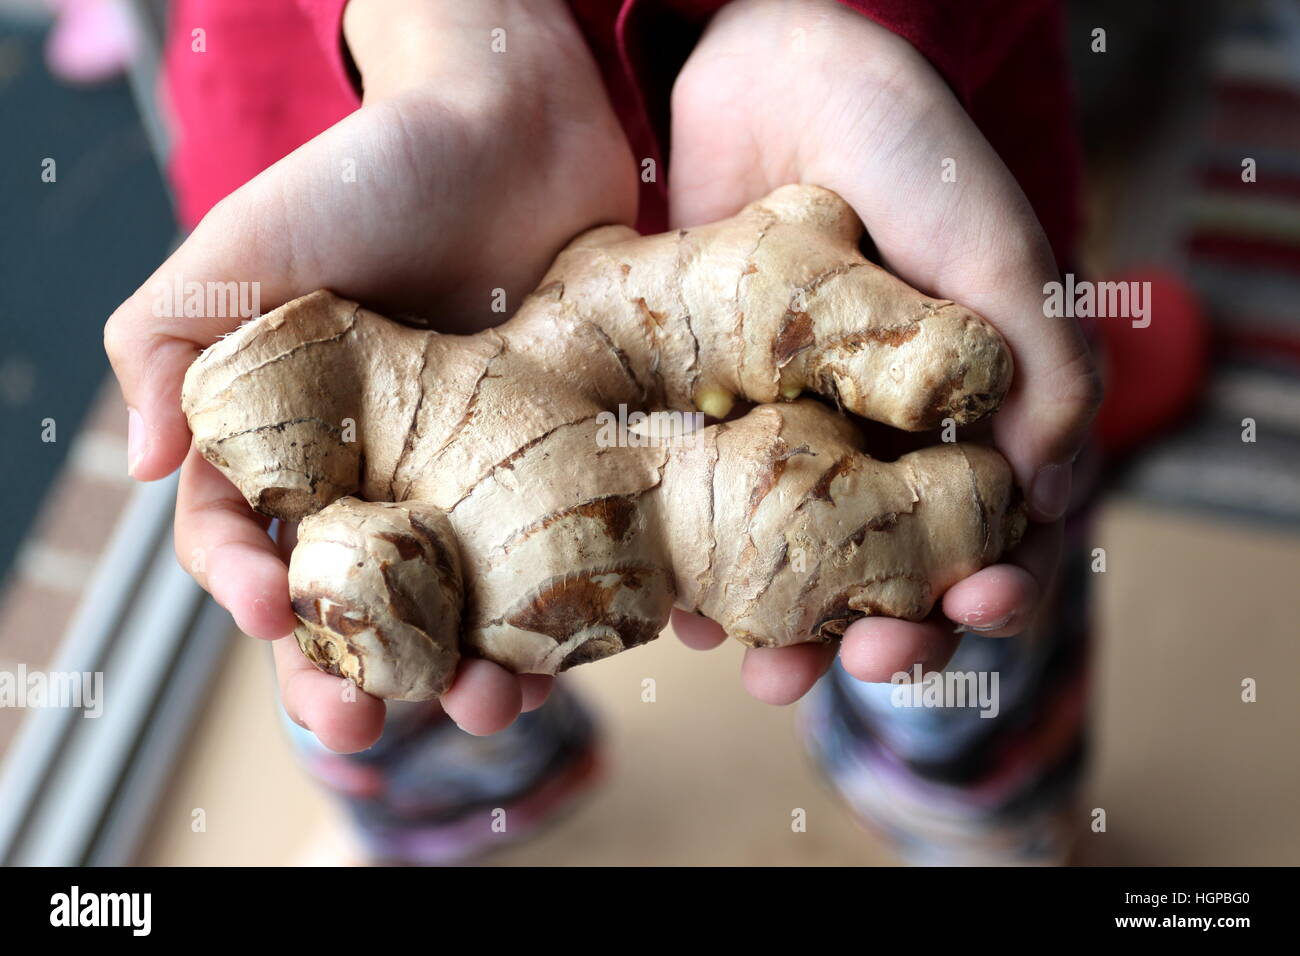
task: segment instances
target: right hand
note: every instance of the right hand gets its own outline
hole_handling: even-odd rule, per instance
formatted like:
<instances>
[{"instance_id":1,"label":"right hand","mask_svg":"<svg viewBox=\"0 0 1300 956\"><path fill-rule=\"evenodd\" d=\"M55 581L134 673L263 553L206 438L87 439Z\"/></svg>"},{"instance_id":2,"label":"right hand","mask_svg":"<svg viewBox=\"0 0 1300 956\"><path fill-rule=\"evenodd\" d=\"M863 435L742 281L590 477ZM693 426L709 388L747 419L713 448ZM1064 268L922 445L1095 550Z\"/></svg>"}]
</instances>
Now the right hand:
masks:
<instances>
[{"instance_id":1,"label":"right hand","mask_svg":"<svg viewBox=\"0 0 1300 956\"><path fill-rule=\"evenodd\" d=\"M471 331L501 319L490 311L494 289L504 289L511 308L530 292L564 243L593 224L633 222L638 186L632 157L587 47L561 0L519 4L503 0L351 0L343 29L366 88L362 107L216 204L178 250L108 319L104 342L131 414L130 473L139 480L156 480L182 466L174 530L178 559L250 635L274 641L285 711L334 751L356 751L372 745L382 732L384 703L360 692L348 701L337 679L314 669L297 649L284 556L266 532L268 520L252 511L234 487L194 451L179 399L183 375L201 350L238 326L240 318L155 317L152 302L159 282L259 282L263 311L322 286L393 315L421 315L442 331ZM441 705L458 724L472 733L494 733L545 699L551 678L514 675L485 660L466 660ZM491 51L492 30L505 29L506 52ZM355 181L345 181L341 170L346 160L355 163Z\"/></svg>"},{"instance_id":2,"label":"right hand","mask_svg":"<svg viewBox=\"0 0 1300 956\"><path fill-rule=\"evenodd\" d=\"M976 572L945 592L939 613L921 623L869 616L850 625L837 649L846 672L863 681L886 681L920 661L928 671L943 668L961 640L950 622L992 637L1020 634L1029 626L1051 584L1069 495L1069 471L1100 401L1099 379L1084 339L1072 321L1044 317L1043 285L1058 278L1051 248L1017 182L933 67L907 41L835 0L732 0L714 16L677 78L672 99L671 226L683 228L719 219L788 182L814 183L832 189L856 209L888 269L918 290L973 308L1001 332L1014 354L1016 379L1001 408L988 422L994 443L1011 465L1029 500L1034 526L1008 560ZM835 644L748 649L742 667L742 683L756 698L786 705L807 692L835 658ZM706 650L725 639L715 623L677 611L675 630L688 645ZM961 170L955 182L940 177L944 157L954 158Z\"/></svg>"}]
</instances>

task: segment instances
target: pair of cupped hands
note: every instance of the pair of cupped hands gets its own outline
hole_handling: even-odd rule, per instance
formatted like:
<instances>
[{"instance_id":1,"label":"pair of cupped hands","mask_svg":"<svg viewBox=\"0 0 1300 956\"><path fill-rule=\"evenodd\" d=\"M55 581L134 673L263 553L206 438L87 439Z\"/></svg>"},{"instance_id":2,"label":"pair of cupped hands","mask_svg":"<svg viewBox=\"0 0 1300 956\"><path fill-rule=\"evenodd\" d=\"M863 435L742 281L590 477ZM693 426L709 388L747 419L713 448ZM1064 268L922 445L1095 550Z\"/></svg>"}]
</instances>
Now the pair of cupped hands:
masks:
<instances>
[{"instance_id":1,"label":"pair of cupped hands","mask_svg":"<svg viewBox=\"0 0 1300 956\"><path fill-rule=\"evenodd\" d=\"M178 558L248 634L272 641L286 713L337 752L364 750L381 735L385 704L363 693L341 693L340 681L308 664L294 642L284 541L277 543L234 487L194 451L178 399L184 373L200 350L237 326L239 319L155 317L150 289L178 274L188 281L259 281L263 310L324 286L391 315L426 315L442 331L465 332L496 323L491 290L505 288L509 304L521 302L568 240L593 225L635 221L641 169L616 119L592 56L562 0L352 0L344 14L344 38L364 83L363 106L214 206L182 246L109 318L105 343L130 411L129 468L135 479L154 480L182 467L174 530ZM1043 285L1057 277L1052 252L1019 186L932 67L907 42L833 0L734 0L713 18L676 79L671 101L670 214L674 228L722 219L782 184L804 182L828 187L847 199L865 223L886 267L926 293L954 300L983 314L1007 339L1016 360L1015 386L991 424L991 438L1014 467L1036 523L1010 562L986 568L949 589L932 619L919 623L869 617L851 624L839 644L746 650L740 676L750 694L772 704L788 704L805 694L838 654L847 672L864 681L887 681L898 671L941 668L957 645L956 625L990 636L1016 635L1029 624L1054 571L1073 460L1099 400L1097 375L1079 331L1067 320L1043 317ZM494 733L545 701L553 678L515 675L486 660L466 659L441 703L447 714L469 733ZM726 636L709 620L675 611L674 631L690 648L715 648ZM956 159L956 182L941 178L943 158ZM496 29L504 30L505 52L491 49Z\"/></svg>"}]
</instances>

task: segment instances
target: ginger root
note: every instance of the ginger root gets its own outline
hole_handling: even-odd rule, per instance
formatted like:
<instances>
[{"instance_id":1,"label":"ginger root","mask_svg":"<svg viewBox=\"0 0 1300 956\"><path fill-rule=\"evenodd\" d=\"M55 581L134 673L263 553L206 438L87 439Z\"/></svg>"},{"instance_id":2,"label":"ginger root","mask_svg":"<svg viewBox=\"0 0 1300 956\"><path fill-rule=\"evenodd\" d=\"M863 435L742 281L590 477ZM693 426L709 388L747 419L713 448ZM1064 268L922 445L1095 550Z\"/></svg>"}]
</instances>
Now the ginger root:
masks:
<instances>
[{"instance_id":1,"label":"ginger root","mask_svg":"<svg viewBox=\"0 0 1300 956\"><path fill-rule=\"evenodd\" d=\"M471 336L450 336L403 326L322 290L253 320L205 351L186 375L182 401L198 449L263 513L303 524L289 570L298 641L311 661L380 697L429 700L447 689L462 650L522 673L552 673L647 642L660 634L673 604L708 615L749 646L776 646L835 638L865 613L922 619L949 585L998 558L1018 540L1026 520L1008 465L995 451L974 444L939 444L886 464L867 457L851 420L806 393L861 416L912 431L975 420L995 409L1011 383L1011 355L998 333L973 312L915 291L858 254L862 223L837 195L815 186L788 186L719 223L647 238L611 225L574 239L509 323ZM702 410L721 418L738 398L758 405L744 416L662 442L627 433L610 441L610 411Z\"/></svg>"}]
</instances>

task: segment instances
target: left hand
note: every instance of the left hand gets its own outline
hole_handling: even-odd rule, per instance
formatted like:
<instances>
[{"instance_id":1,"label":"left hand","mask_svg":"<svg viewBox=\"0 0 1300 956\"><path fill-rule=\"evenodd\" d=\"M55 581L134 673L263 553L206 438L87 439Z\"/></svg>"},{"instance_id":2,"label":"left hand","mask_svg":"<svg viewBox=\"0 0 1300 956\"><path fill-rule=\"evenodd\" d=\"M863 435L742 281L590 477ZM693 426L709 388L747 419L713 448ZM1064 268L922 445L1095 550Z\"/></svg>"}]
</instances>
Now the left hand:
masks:
<instances>
[{"instance_id":1,"label":"left hand","mask_svg":"<svg viewBox=\"0 0 1300 956\"><path fill-rule=\"evenodd\" d=\"M887 268L920 290L958 302L980 313L1004 335L1016 361L1016 382L992 423L993 442L1011 463L1036 521L1012 563L985 568L951 588L942 599L942 614L963 627L992 637L1022 633L1054 573L1072 463L1100 400L1099 379L1080 332L1069 320L1044 318L1043 285L1058 278L1052 252L1025 196L1006 167L929 63L905 40L832 0L734 0L715 15L673 87L670 208L673 227L685 227L726 217L780 185L799 182L821 185L839 193L861 216ZM838 651L847 671L862 681L884 681L920 662L927 672L944 666L960 638L939 614L921 623L867 617L849 626ZM749 649L741 677L750 694L774 704L789 704L806 693L834 659L836 645L807 644L777 649ZM691 647L712 648L726 637L715 623L675 611L675 631ZM941 179L944 158L956 160L956 182Z\"/></svg>"},{"instance_id":2,"label":"left hand","mask_svg":"<svg viewBox=\"0 0 1300 956\"><path fill-rule=\"evenodd\" d=\"M344 34L366 87L362 106L227 196L211 210L181 246L108 320L104 342L133 418L130 471L139 480L157 480L181 466L174 535L178 559L250 635L274 641L282 700L287 713L334 751L349 752L369 748L382 734L385 704L366 694L342 694L339 680L314 668L298 650L286 559L240 492L194 449L179 397L184 374L201 350L240 325L238 315L159 315L153 306L159 284L254 282L265 310L322 287L395 315L422 316L443 331L472 331L501 319L489 308L497 288L514 304L532 290L565 243L594 224L635 221L635 164L580 31L562 0L475 0L351 0L345 11ZM486 660L466 658L440 704L461 727L473 733L494 733L545 699L550 677L513 674ZM508 55L492 52L489 38L498 27L508 38ZM360 175L340 175L347 161Z\"/></svg>"}]
</instances>

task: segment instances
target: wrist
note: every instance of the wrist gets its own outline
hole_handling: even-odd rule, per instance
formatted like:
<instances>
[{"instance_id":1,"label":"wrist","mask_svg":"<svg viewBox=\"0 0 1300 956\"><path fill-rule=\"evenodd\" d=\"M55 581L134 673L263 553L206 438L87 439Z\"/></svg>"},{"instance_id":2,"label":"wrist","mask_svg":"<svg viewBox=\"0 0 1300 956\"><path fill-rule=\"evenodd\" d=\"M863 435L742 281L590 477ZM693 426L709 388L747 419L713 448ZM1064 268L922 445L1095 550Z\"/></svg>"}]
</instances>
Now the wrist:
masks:
<instances>
[{"instance_id":1,"label":"wrist","mask_svg":"<svg viewBox=\"0 0 1300 956\"><path fill-rule=\"evenodd\" d=\"M342 37L358 71L366 100L386 98L414 87L436 84L441 90L500 97L518 88L517 73L539 70L571 55L571 34L577 35L563 0L471 0L349 0L343 12Z\"/></svg>"},{"instance_id":2,"label":"wrist","mask_svg":"<svg viewBox=\"0 0 1300 956\"><path fill-rule=\"evenodd\" d=\"M792 121L798 119L800 165L842 155L845 142L859 136L885 138L905 135L915 119L942 102L947 87L928 62L908 40L837 0L732 0L715 15L679 75L679 91L711 101L720 77L738 87L760 131L769 127L771 142L789 136ZM812 172L804 165L797 173L806 177Z\"/></svg>"},{"instance_id":3,"label":"wrist","mask_svg":"<svg viewBox=\"0 0 1300 956\"><path fill-rule=\"evenodd\" d=\"M432 54L438 39L439 0L349 0L344 9L342 20L342 37L345 48L360 77L363 96L369 100L397 93L426 79L436 59Z\"/></svg>"}]
</instances>

